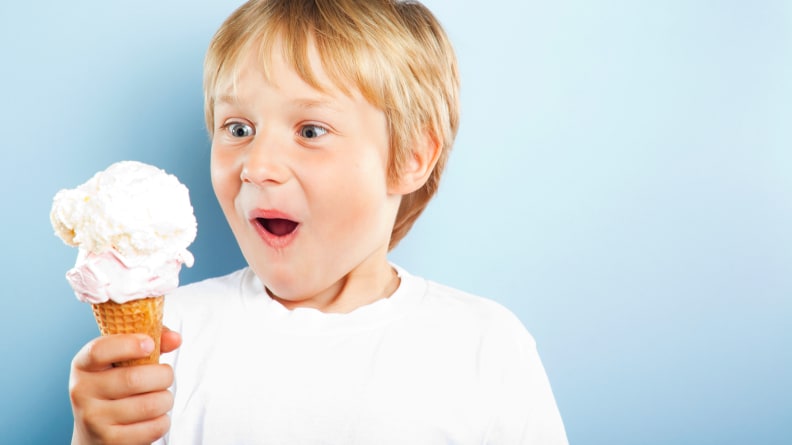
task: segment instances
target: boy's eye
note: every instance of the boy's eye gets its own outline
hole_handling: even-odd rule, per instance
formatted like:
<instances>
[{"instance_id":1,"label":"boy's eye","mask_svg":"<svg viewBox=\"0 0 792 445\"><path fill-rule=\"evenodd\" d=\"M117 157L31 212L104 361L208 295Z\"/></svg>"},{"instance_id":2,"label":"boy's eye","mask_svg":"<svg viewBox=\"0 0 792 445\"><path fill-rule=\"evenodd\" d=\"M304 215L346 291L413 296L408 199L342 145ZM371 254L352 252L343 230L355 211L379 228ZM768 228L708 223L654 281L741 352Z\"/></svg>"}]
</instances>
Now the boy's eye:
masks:
<instances>
[{"instance_id":1,"label":"boy's eye","mask_svg":"<svg viewBox=\"0 0 792 445\"><path fill-rule=\"evenodd\" d=\"M247 137L253 135L254 132L252 127L246 124L237 122L233 122L226 126L227 131L234 137L239 138Z\"/></svg>"},{"instance_id":2,"label":"boy's eye","mask_svg":"<svg viewBox=\"0 0 792 445\"><path fill-rule=\"evenodd\" d=\"M299 132L300 136L304 138L309 139L317 138L327 133L327 129L320 126L314 125L305 125L300 128Z\"/></svg>"}]
</instances>

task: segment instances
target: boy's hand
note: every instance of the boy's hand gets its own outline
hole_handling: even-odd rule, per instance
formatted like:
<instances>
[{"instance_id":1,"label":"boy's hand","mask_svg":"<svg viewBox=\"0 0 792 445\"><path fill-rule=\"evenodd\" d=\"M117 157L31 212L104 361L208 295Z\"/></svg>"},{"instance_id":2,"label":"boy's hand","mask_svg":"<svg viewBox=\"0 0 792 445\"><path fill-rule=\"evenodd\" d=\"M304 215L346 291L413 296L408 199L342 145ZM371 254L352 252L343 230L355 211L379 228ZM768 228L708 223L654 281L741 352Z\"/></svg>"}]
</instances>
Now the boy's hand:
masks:
<instances>
[{"instance_id":1,"label":"boy's hand","mask_svg":"<svg viewBox=\"0 0 792 445\"><path fill-rule=\"evenodd\" d=\"M87 344L77 353L72 362L69 386L71 402L75 421L72 444L112 443L117 444L150 444L164 435L170 427L170 420L167 413L173 406L173 395L168 389L173 381L173 369L167 365L145 365L113 368L111 363L148 356L154 346L152 339L145 334L124 334L98 337ZM171 352L180 346L181 338L178 333L163 328L161 347L163 353Z\"/></svg>"}]
</instances>

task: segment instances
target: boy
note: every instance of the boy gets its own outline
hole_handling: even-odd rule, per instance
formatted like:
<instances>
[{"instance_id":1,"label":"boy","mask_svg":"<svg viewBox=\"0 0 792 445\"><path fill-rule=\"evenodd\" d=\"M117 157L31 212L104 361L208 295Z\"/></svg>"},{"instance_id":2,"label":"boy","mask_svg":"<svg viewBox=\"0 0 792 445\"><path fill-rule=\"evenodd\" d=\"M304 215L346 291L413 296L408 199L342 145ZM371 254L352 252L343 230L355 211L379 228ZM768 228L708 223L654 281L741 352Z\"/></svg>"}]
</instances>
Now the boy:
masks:
<instances>
[{"instance_id":1,"label":"boy","mask_svg":"<svg viewBox=\"0 0 792 445\"><path fill-rule=\"evenodd\" d=\"M182 287L166 299L166 324L175 330L163 333L162 346L167 364L111 369L112 362L146 355L153 342L144 336L127 335L95 339L74 357L70 387L75 423L73 443L161 443L328 444L566 444L565 432L532 339L513 314L495 303L415 277L388 262L387 253L404 236L434 194L458 126L458 79L455 56L445 33L430 12L420 4L390 0L250 0L229 17L212 40L206 57L204 83L207 125L212 138L211 177L216 196L249 266L232 274Z\"/></svg>"}]
</instances>

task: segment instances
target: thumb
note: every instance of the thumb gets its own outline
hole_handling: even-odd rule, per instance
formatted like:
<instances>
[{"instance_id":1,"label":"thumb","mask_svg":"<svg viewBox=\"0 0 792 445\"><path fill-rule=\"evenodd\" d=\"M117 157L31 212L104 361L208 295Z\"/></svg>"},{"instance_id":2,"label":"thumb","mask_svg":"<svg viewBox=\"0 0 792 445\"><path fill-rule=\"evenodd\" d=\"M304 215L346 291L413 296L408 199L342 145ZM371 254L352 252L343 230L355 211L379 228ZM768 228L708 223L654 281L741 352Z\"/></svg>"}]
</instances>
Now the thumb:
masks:
<instances>
[{"instance_id":1,"label":"thumb","mask_svg":"<svg viewBox=\"0 0 792 445\"><path fill-rule=\"evenodd\" d=\"M151 353L154 348L154 341L148 336L144 334L115 334L95 338L84 346L73 359L72 364L75 369L91 372L104 370L111 368L113 363L144 357Z\"/></svg>"},{"instance_id":2,"label":"thumb","mask_svg":"<svg viewBox=\"0 0 792 445\"><path fill-rule=\"evenodd\" d=\"M181 346L182 341L182 337L178 332L170 330L170 329L164 326L163 327L161 339L161 352L166 353L171 352Z\"/></svg>"}]
</instances>

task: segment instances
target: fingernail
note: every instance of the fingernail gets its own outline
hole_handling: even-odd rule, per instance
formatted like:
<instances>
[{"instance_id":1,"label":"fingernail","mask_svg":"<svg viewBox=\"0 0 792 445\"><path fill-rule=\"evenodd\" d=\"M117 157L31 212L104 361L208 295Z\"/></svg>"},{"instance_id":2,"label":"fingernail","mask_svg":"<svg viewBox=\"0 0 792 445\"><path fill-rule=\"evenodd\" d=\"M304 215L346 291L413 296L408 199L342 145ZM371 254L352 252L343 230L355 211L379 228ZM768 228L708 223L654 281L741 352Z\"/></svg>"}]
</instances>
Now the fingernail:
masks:
<instances>
[{"instance_id":1,"label":"fingernail","mask_svg":"<svg viewBox=\"0 0 792 445\"><path fill-rule=\"evenodd\" d=\"M152 339L148 337L144 338L146 339L141 340L140 344L141 350L145 353L151 353L154 349L155 345Z\"/></svg>"}]
</instances>

